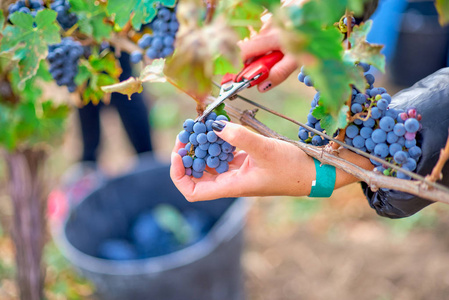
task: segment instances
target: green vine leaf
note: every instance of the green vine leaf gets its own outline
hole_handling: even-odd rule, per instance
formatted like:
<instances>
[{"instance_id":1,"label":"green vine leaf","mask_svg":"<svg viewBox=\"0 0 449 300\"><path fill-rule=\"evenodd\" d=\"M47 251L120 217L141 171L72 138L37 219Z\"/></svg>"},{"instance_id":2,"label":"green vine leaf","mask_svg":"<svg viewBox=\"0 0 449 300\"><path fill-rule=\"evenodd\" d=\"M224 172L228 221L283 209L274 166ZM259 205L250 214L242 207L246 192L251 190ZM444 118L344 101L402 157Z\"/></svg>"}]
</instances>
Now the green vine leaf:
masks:
<instances>
[{"instance_id":1,"label":"green vine leaf","mask_svg":"<svg viewBox=\"0 0 449 300\"><path fill-rule=\"evenodd\" d=\"M75 83L82 88L83 103L86 104L90 102L96 105L104 98L104 92L101 87L104 86L113 84L118 82L118 79L121 73L121 68L117 67L116 60L113 54L111 53L103 56L96 54L91 55L88 60L82 60L79 69L77 76L75 78Z\"/></svg>"},{"instance_id":2,"label":"green vine leaf","mask_svg":"<svg viewBox=\"0 0 449 300\"><path fill-rule=\"evenodd\" d=\"M355 26L349 40L352 46L353 47L345 52L345 59L354 63L357 62L362 62L367 63L375 67L381 71L381 72L385 72L385 56L380 53L384 45L371 44L366 41L367 36L372 26L372 21L370 20L365 23L359 26Z\"/></svg>"},{"instance_id":3,"label":"green vine leaf","mask_svg":"<svg viewBox=\"0 0 449 300\"><path fill-rule=\"evenodd\" d=\"M214 60L221 56L233 65L237 67L240 63L239 49L237 45L238 37L232 29L226 24L226 20L219 18L215 18L213 22L202 27L197 27L195 23L182 21L181 24L185 27L181 27L177 35L176 50L173 56L167 59L164 72L168 80L194 98L196 101L201 103L210 93L212 89L212 77L215 71ZM178 15L182 10L190 11L182 7L180 2L178 10Z\"/></svg>"},{"instance_id":4,"label":"green vine leaf","mask_svg":"<svg viewBox=\"0 0 449 300\"><path fill-rule=\"evenodd\" d=\"M59 32L60 28L56 22L56 11L45 9L38 12L35 18L28 14L17 12L11 15L10 19L13 25L7 25L2 32L2 37L0 45L0 54L4 52L10 52L14 53L13 59L18 61L19 73L21 80L20 85L23 85L23 82L33 77L37 71L41 60L45 59L48 53L48 45L55 44L60 42L60 37Z\"/></svg>"},{"instance_id":5,"label":"green vine leaf","mask_svg":"<svg viewBox=\"0 0 449 300\"><path fill-rule=\"evenodd\" d=\"M96 41L100 42L104 39L108 39L113 30L112 22L106 22L108 17L105 5L98 1L70 0L72 11L76 13L78 17L78 23L80 31L85 34L93 37Z\"/></svg>"},{"instance_id":6,"label":"green vine leaf","mask_svg":"<svg viewBox=\"0 0 449 300\"><path fill-rule=\"evenodd\" d=\"M169 7L174 7L176 3L176 0L133 0L129 1L115 0L109 0L107 5L107 9L108 13L112 16L116 24L122 27L129 21L131 15L131 24L135 30L140 30L142 24L146 24L151 22L157 14L156 4L159 3L164 6Z\"/></svg>"},{"instance_id":7,"label":"green vine leaf","mask_svg":"<svg viewBox=\"0 0 449 300\"><path fill-rule=\"evenodd\" d=\"M229 0L227 1L220 1L216 13L217 15L223 14L226 18L229 25L231 27L239 34L240 39L243 39L249 37L251 32L250 29L258 31L262 25L261 16L264 11L263 7L254 3L249 0Z\"/></svg>"},{"instance_id":8,"label":"green vine leaf","mask_svg":"<svg viewBox=\"0 0 449 300\"><path fill-rule=\"evenodd\" d=\"M449 24L449 0L436 0L435 5L439 15L439 22L441 25L442 26Z\"/></svg>"},{"instance_id":9,"label":"green vine leaf","mask_svg":"<svg viewBox=\"0 0 449 300\"><path fill-rule=\"evenodd\" d=\"M349 111L349 107L346 105L343 106L337 114L331 114L327 113L326 108L320 105L313 110L312 114L315 118L320 119L320 123L321 127L325 130L327 134L331 136L339 129L345 128L347 125L347 112Z\"/></svg>"}]
</instances>

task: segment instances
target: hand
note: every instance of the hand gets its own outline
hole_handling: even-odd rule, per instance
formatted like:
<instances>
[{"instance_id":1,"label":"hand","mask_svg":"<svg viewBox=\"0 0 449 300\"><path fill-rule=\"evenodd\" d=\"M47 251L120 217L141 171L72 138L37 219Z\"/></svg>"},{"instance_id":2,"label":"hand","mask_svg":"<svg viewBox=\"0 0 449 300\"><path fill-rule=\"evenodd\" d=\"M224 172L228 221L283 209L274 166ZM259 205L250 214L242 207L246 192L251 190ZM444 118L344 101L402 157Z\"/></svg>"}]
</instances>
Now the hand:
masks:
<instances>
[{"instance_id":1,"label":"hand","mask_svg":"<svg viewBox=\"0 0 449 300\"><path fill-rule=\"evenodd\" d=\"M313 160L297 147L289 143L271 138L267 138L253 132L240 125L223 121L226 125L221 132L215 131L217 135L238 148L243 150L235 154L235 158L229 165L229 171L219 174L208 167L202 178L198 179L185 175L185 170L181 157L177 152L184 145L177 140L171 159L172 164L170 174L174 183L188 201L196 201L209 200L227 197L254 196L283 195L309 195L311 187L311 183L315 175Z\"/></svg>"},{"instance_id":2,"label":"hand","mask_svg":"<svg viewBox=\"0 0 449 300\"><path fill-rule=\"evenodd\" d=\"M263 55L271 51L278 50L282 51L281 44L279 38L280 33L278 29L273 28L269 25L261 29L260 33L250 38L250 39L239 42L239 46L241 50L242 59L245 61L251 58ZM264 81L257 85L260 92L265 92L285 81L298 67L296 60L293 56L286 54L281 61L278 62L271 70L268 78Z\"/></svg>"}]
</instances>

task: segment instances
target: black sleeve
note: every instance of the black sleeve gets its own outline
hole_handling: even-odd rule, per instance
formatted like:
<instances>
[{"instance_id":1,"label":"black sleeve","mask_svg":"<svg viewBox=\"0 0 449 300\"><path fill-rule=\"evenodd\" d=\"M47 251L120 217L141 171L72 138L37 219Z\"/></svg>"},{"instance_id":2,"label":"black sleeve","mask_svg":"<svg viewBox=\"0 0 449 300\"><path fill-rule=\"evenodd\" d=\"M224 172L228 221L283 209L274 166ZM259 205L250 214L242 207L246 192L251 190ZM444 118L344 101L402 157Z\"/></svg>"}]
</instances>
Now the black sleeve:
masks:
<instances>
[{"instance_id":1,"label":"black sleeve","mask_svg":"<svg viewBox=\"0 0 449 300\"><path fill-rule=\"evenodd\" d=\"M422 116L422 130L417 133L417 143L422 147L422 156L418 162L416 171L415 172L423 176L429 175L438 160L441 149L445 147L446 141L448 137L449 121L449 68L444 68L421 80L411 87L395 95L390 106L397 109L406 109L414 106ZM401 192L385 189L380 189L376 192L371 191L366 183L362 183L362 187L371 207L381 216L392 218L400 218L407 217L412 215L433 202L416 196ZM443 180L438 182L449 187L449 163L447 163L443 169Z\"/></svg>"}]
</instances>

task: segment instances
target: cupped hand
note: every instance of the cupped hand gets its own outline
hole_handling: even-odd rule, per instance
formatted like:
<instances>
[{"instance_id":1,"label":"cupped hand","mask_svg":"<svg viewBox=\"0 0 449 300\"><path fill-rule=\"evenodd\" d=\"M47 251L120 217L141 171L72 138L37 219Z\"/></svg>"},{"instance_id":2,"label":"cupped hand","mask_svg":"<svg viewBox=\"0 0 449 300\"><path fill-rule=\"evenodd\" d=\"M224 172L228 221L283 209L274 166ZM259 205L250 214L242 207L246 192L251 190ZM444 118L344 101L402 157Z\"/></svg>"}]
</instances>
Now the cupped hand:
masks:
<instances>
[{"instance_id":1,"label":"cupped hand","mask_svg":"<svg viewBox=\"0 0 449 300\"><path fill-rule=\"evenodd\" d=\"M179 149L186 146L177 139L171 158L171 167L170 174L174 183L187 200L192 202L206 200L211 200L226 197L255 196L282 195L306 195L310 193L311 183L315 175L312 158L306 155L303 151L291 144L280 140L264 137L251 131L240 125L228 122L222 122L226 125L221 132L215 131L218 136L241 150L235 154L235 158L229 165L229 171L219 174L212 169L207 168L202 178L197 179L191 176L186 175L181 156L177 153ZM303 170L312 170L306 172Z\"/></svg>"},{"instance_id":2,"label":"cupped hand","mask_svg":"<svg viewBox=\"0 0 449 300\"><path fill-rule=\"evenodd\" d=\"M248 39L239 42L239 46L241 50L241 54L243 61L245 61L251 58L263 55L271 51L278 50L285 53L282 48L281 43L279 38L280 34L279 30L268 25L257 34ZM287 79L298 67L296 60L293 56L286 54L271 70L268 78L264 81L257 85L260 92L265 92L278 85Z\"/></svg>"}]
</instances>

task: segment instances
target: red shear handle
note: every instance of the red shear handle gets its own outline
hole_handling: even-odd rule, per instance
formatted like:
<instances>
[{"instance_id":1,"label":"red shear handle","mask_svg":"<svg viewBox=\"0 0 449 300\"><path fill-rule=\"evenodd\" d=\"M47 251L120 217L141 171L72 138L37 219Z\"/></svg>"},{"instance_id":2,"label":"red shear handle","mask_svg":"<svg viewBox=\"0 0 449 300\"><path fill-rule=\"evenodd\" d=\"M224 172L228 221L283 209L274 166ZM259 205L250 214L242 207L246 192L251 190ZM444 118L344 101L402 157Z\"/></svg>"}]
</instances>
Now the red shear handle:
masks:
<instances>
[{"instance_id":1,"label":"red shear handle","mask_svg":"<svg viewBox=\"0 0 449 300\"><path fill-rule=\"evenodd\" d=\"M269 75L271 68L283 58L284 54L279 51L273 51L261 57L256 58L244 67L244 69L238 74L233 74L227 73L222 79L222 84L226 83L230 81L239 82L243 81L244 79L251 80L260 74L260 77L255 80L251 81L251 86L257 85L267 79Z\"/></svg>"},{"instance_id":2,"label":"red shear handle","mask_svg":"<svg viewBox=\"0 0 449 300\"><path fill-rule=\"evenodd\" d=\"M236 76L235 81L240 83L244 79L251 80L258 75L260 75L258 78L252 81L250 86L256 85L262 82L268 78L270 72L272 67L282 59L284 55L281 51L274 51L257 59L252 62L247 66Z\"/></svg>"}]
</instances>

